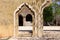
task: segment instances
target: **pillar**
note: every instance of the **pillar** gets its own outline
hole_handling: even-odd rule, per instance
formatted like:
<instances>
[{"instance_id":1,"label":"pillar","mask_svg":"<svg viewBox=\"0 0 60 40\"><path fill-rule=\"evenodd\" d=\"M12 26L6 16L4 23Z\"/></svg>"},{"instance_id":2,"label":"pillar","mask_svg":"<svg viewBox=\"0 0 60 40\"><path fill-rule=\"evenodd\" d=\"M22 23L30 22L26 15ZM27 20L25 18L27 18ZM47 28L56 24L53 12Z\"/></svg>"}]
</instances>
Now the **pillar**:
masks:
<instances>
[{"instance_id":1,"label":"pillar","mask_svg":"<svg viewBox=\"0 0 60 40\"><path fill-rule=\"evenodd\" d=\"M38 15L38 26L37 31L38 29L37 34L38 32L38 37L42 37L43 35L43 12L44 8L50 5L51 1L52 0L45 0L45 1L40 7L40 9Z\"/></svg>"}]
</instances>

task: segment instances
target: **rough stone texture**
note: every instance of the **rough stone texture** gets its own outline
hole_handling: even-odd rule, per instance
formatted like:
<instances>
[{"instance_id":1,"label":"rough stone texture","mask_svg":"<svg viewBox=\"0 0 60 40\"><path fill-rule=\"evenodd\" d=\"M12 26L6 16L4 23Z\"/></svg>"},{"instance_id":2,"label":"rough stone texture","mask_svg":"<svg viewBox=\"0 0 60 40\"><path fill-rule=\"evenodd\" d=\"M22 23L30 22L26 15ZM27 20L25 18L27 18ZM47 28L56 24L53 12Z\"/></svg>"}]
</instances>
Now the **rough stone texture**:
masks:
<instances>
[{"instance_id":1,"label":"rough stone texture","mask_svg":"<svg viewBox=\"0 0 60 40\"><path fill-rule=\"evenodd\" d=\"M60 40L60 38L42 38L44 37L40 38L38 38L34 37L36 38L32 37L33 38L28 37L26 38L14 38L16 39L12 38L7 40Z\"/></svg>"},{"instance_id":2,"label":"rough stone texture","mask_svg":"<svg viewBox=\"0 0 60 40\"><path fill-rule=\"evenodd\" d=\"M16 40L14 39L19 40L60 40L60 31L44 31L44 34L42 38L36 37L20 37L14 38L12 37L4 39L0 39L1 40L9 40L7 39L12 40Z\"/></svg>"},{"instance_id":3,"label":"rough stone texture","mask_svg":"<svg viewBox=\"0 0 60 40\"><path fill-rule=\"evenodd\" d=\"M60 31L44 31L44 33L43 37L52 38L60 38Z\"/></svg>"},{"instance_id":4,"label":"rough stone texture","mask_svg":"<svg viewBox=\"0 0 60 40\"><path fill-rule=\"evenodd\" d=\"M13 17L14 13L14 12L17 8L19 6L23 3L27 3L31 5L36 11L37 9L37 13L40 6L36 6L39 4L39 5L43 4L41 2L41 0L35 1L37 0L0 0L0 38L5 37L13 36L14 23L14 15ZM3 29L3 30L2 31L2 29Z\"/></svg>"},{"instance_id":5,"label":"rough stone texture","mask_svg":"<svg viewBox=\"0 0 60 40\"><path fill-rule=\"evenodd\" d=\"M37 36L38 35L38 36L42 36L42 31L44 30L42 28L43 28L42 26L44 25L42 25L43 24L42 21L43 21L43 18L42 18L43 17L41 13L40 7L44 1L44 0L0 0L0 38L10 37L13 36L13 33L14 33L14 11L17 9L18 6L20 6L22 3L27 3L32 6L36 13L35 13L35 21L36 22L34 27L35 27L35 33L34 33L34 36ZM18 28L18 25L15 26L16 28L15 30L17 35L18 34L18 29L17 28ZM39 22L39 25L38 22ZM41 18L39 19L39 18ZM40 12L39 11L40 11ZM40 15L39 14L40 14ZM40 16L41 16L41 17ZM39 17L39 18L38 18Z\"/></svg>"}]
</instances>

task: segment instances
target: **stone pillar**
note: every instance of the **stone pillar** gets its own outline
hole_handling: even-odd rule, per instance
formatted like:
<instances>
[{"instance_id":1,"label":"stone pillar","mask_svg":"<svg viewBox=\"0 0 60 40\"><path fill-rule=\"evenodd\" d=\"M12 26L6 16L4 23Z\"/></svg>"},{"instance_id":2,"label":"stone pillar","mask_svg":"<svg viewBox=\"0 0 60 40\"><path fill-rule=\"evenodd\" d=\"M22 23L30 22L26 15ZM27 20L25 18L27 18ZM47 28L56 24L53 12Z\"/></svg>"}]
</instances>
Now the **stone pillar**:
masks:
<instances>
[{"instance_id":1,"label":"stone pillar","mask_svg":"<svg viewBox=\"0 0 60 40\"><path fill-rule=\"evenodd\" d=\"M37 30L38 34L38 37L42 37L43 35L43 12L44 8L50 5L51 1L52 0L45 0L45 2L40 6L40 10L38 14L38 30L37 28L38 32Z\"/></svg>"},{"instance_id":2,"label":"stone pillar","mask_svg":"<svg viewBox=\"0 0 60 40\"><path fill-rule=\"evenodd\" d=\"M25 16L23 19L23 26L25 26L26 20Z\"/></svg>"},{"instance_id":3,"label":"stone pillar","mask_svg":"<svg viewBox=\"0 0 60 40\"><path fill-rule=\"evenodd\" d=\"M37 18L37 14L35 14L35 18L34 22L35 20L34 29L34 37L37 37L37 33L38 29L37 31L37 25L38 21Z\"/></svg>"},{"instance_id":4,"label":"stone pillar","mask_svg":"<svg viewBox=\"0 0 60 40\"><path fill-rule=\"evenodd\" d=\"M38 32L38 37L42 37L43 33L43 15L40 11L40 14L38 14L38 30L37 28Z\"/></svg>"}]
</instances>

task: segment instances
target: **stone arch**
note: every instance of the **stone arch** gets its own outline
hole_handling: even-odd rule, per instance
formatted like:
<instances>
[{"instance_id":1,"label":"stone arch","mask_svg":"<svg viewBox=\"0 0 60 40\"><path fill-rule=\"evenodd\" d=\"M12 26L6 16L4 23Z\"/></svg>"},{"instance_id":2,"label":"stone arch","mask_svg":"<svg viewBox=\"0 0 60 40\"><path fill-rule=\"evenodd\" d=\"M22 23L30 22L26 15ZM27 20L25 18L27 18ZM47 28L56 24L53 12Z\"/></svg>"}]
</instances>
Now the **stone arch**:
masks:
<instances>
[{"instance_id":1,"label":"stone arch","mask_svg":"<svg viewBox=\"0 0 60 40\"><path fill-rule=\"evenodd\" d=\"M27 10L29 10L33 13L31 15L35 17L36 13L36 11L27 3L23 3L18 7L17 8L14 13L14 26L16 26L16 22L15 22L18 16L19 14L20 16L20 13L19 13L21 9L25 6L29 9ZM23 16L24 17L22 14L21 12L22 17ZM28 14L30 14L29 12ZM18 24L18 23L17 22L17 24Z\"/></svg>"},{"instance_id":2,"label":"stone arch","mask_svg":"<svg viewBox=\"0 0 60 40\"><path fill-rule=\"evenodd\" d=\"M33 20L34 20L32 15L31 14L27 14L26 17L26 21L28 25L26 26L32 26L33 24Z\"/></svg>"},{"instance_id":3,"label":"stone arch","mask_svg":"<svg viewBox=\"0 0 60 40\"><path fill-rule=\"evenodd\" d=\"M33 15L29 14L27 15L26 16L26 21L28 21L32 22L32 16Z\"/></svg>"},{"instance_id":4,"label":"stone arch","mask_svg":"<svg viewBox=\"0 0 60 40\"><path fill-rule=\"evenodd\" d=\"M29 10L31 11L33 15L35 15L35 11L28 3L24 3L20 5L15 12L16 13L18 13L25 5L28 9Z\"/></svg>"},{"instance_id":5,"label":"stone arch","mask_svg":"<svg viewBox=\"0 0 60 40\"><path fill-rule=\"evenodd\" d=\"M34 33L33 29L34 31L34 25L35 21L33 21L33 19L35 16L35 11L31 6L26 3L21 4L15 11L14 14L14 33L15 37L17 33L18 36L18 26L26 25L24 24L19 25L21 24L19 23L18 23L20 19L20 18L24 21L26 17L26 15L32 14L30 16L30 17L31 17L33 22L32 23L32 27L33 25L32 31L33 31L32 35L34 35L33 32ZM26 8L26 9L25 10L25 8ZM27 10L27 11L26 12L26 10ZM18 18L19 18L19 19L18 20ZM31 20L30 19L30 21L31 21ZM29 16L28 16L28 17L29 17Z\"/></svg>"}]
</instances>

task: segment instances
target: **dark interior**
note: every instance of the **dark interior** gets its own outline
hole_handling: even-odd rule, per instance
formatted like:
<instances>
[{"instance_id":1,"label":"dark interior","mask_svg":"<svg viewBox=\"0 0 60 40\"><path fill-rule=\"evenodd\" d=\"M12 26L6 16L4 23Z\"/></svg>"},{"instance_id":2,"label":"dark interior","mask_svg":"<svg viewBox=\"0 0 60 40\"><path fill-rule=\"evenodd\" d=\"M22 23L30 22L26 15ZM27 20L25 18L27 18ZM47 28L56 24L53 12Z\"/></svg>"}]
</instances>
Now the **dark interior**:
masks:
<instances>
[{"instance_id":1,"label":"dark interior","mask_svg":"<svg viewBox=\"0 0 60 40\"><path fill-rule=\"evenodd\" d=\"M18 16L19 20L19 26L23 26L23 16L21 15Z\"/></svg>"},{"instance_id":2,"label":"dark interior","mask_svg":"<svg viewBox=\"0 0 60 40\"><path fill-rule=\"evenodd\" d=\"M28 14L26 17L26 21L28 21L32 22L32 15Z\"/></svg>"}]
</instances>

